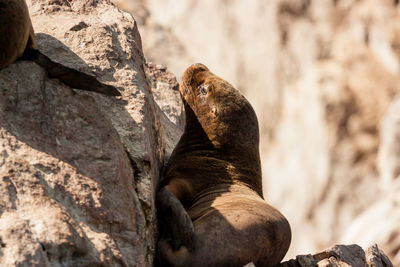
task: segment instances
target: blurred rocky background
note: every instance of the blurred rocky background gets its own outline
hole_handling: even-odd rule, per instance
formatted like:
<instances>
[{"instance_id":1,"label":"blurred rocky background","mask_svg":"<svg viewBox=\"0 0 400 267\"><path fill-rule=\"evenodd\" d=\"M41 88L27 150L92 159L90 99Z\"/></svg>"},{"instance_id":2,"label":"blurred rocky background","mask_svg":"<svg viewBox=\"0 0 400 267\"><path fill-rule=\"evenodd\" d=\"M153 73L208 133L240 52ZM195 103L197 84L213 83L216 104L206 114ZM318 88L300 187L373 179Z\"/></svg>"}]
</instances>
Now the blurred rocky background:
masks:
<instances>
[{"instance_id":1,"label":"blurred rocky background","mask_svg":"<svg viewBox=\"0 0 400 267\"><path fill-rule=\"evenodd\" d=\"M246 95L257 112L261 130L261 148L265 198L284 213L291 223L293 235L292 244L287 258L324 249L338 243L350 244L357 243L365 249L375 243L388 254L395 266L400 266L400 157L400 96L400 5L398 0L280 0L274 1L254 0L250 1L228 0L114 0L117 6L132 13L138 24L146 59L166 66L179 78L185 68L195 62L203 62L215 73L229 81Z\"/></svg>"}]
</instances>

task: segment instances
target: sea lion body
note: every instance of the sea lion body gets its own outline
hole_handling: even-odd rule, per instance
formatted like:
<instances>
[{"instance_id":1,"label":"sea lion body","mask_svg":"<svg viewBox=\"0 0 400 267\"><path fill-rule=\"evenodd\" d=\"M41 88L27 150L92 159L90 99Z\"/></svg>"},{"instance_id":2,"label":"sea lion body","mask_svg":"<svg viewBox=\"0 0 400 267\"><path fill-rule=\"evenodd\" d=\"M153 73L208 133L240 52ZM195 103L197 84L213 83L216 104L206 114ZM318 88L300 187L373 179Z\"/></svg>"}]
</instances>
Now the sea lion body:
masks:
<instances>
[{"instance_id":1,"label":"sea lion body","mask_svg":"<svg viewBox=\"0 0 400 267\"><path fill-rule=\"evenodd\" d=\"M119 96L121 95L115 87L101 83L95 77L65 66L53 61L38 50L34 30L31 21L27 5L25 0L0 0L0 69L4 68L19 59L25 59L33 61L42 67L46 70L50 78L57 78L70 87L83 90L96 92L112 96Z\"/></svg>"},{"instance_id":2,"label":"sea lion body","mask_svg":"<svg viewBox=\"0 0 400 267\"><path fill-rule=\"evenodd\" d=\"M2 0L0 4L0 31L1 35L0 42L0 69L12 63L22 56L26 48L33 49L37 49L34 32L25 0Z\"/></svg>"},{"instance_id":3,"label":"sea lion body","mask_svg":"<svg viewBox=\"0 0 400 267\"><path fill-rule=\"evenodd\" d=\"M162 227L158 253L162 263L174 266L242 266L252 261L257 266L273 266L279 263L287 252L291 238L290 226L282 214L264 201L262 194L261 177L261 167L259 153L259 132L257 118L249 102L230 84L212 73L203 64L196 64L188 68L183 75L180 89L185 106L186 116L185 130L166 167L159 196L163 200L167 191L172 193L180 202L190 218L193 226L186 227L187 219L181 220L185 215L174 206L168 208L163 203L159 204L159 223L164 224L163 215L171 222L170 210L177 215L176 221L165 224L178 224L178 226ZM179 236L179 229L185 230L185 237ZM187 237L191 231L193 236Z\"/></svg>"}]
</instances>

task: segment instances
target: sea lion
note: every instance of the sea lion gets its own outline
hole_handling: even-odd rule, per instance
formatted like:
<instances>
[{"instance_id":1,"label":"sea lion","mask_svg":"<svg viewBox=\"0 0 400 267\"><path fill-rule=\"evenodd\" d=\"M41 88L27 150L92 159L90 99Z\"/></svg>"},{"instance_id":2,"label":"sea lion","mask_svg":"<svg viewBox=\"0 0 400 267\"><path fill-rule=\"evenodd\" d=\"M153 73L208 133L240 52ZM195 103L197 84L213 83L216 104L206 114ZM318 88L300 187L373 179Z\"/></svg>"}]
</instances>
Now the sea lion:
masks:
<instances>
[{"instance_id":1,"label":"sea lion","mask_svg":"<svg viewBox=\"0 0 400 267\"><path fill-rule=\"evenodd\" d=\"M274 266L280 262L288 250L291 239L291 230L288 222L280 212L265 202L262 195L261 170L259 151L259 129L256 115L250 104L240 92L227 82L214 74L203 64L194 64L185 71L179 88L186 112L186 125L182 136L171 156L164 172L157 198L158 217L160 234L158 245L158 261L161 266L242 266L252 261L257 266Z\"/></svg>"},{"instance_id":2,"label":"sea lion","mask_svg":"<svg viewBox=\"0 0 400 267\"><path fill-rule=\"evenodd\" d=\"M28 9L25 0L1 0L0 5L0 69L4 68L18 59L27 59L35 62L46 70L50 78L57 78L70 87L83 90L92 91L113 96L120 96L119 92L115 87L101 83L93 76L89 75L67 67L53 61L39 51L37 47L35 36Z\"/></svg>"}]
</instances>

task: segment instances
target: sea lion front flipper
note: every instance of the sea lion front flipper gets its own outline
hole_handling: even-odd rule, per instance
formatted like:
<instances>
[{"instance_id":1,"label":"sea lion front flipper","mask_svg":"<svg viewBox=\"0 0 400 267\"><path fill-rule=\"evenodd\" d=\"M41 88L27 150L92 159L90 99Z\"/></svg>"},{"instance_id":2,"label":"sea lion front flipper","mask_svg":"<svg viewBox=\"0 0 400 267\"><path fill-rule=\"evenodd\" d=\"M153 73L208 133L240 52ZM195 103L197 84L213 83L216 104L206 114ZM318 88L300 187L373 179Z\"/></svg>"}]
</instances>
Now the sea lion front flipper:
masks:
<instances>
[{"instance_id":1,"label":"sea lion front flipper","mask_svg":"<svg viewBox=\"0 0 400 267\"><path fill-rule=\"evenodd\" d=\"M56 78L65 84L73 88L83 90L96 92L111 96L120 96L120 93L115 87L101 83L97 80L95 76L89 75L71 68L62 65L58 63L53 61L45 55L38 50L34 49L29 49L27 48L24 53L21 59L28 59L33 61L42 67L46 70L50 78Z\"/></svg>"},{"instance_id":2,"label":"sea lion front flipper","mask_svg":"<svg viewBox=\"0 0 400 267\"><path fill-rule=\"evenodd\" d=\"M192 251L194 242L194 229L193 224L187 212L181 203L172 192L171 192L164 186L157 194L157 205L160 228L162 229L161 234L161 239L167 239L173 250L178 250L181 246L185 246L188 251Z\"/></svg>"}]
</instances>

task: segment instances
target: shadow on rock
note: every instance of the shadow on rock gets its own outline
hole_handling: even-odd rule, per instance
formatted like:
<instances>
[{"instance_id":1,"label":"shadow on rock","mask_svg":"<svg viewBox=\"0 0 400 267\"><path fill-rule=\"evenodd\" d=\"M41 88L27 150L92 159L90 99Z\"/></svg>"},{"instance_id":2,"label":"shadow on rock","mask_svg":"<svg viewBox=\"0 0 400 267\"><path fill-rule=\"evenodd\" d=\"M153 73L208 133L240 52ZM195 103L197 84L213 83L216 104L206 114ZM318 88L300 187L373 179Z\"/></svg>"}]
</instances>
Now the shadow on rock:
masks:
<instances>
[{"instance_id":1,"label":"shadow on rock","mask_svg":"<svg viewBox=\"0 0 400 267\"><path fill-rule=\"evenodd\" d=\"M106 238L106 246L124 249L133 249L132 258L136 256L133 247L139 238L136 233L137 227L135 206L137 202L133 180L133 173L128 156L118 134L107 115L97 106L94 97L107 98L100 95L78 94L55 79L48 79L44 70L31 61L20 61L0 71L0 171L5 188L14 188L14 201L6 201L5 209L0 209L0 214L17 210L28 210L25 215L32 225L31 230L34 236L32 243L42 242L42 251L58 250L68 239L73 251L77 249L83 263L83 253L87 257L86 261L93 263L103 254L111 253L115 260L108 263L124 261L121 255L112 251L97 251L92 243L102 241L100 235L109 234L111 238ZM124 108L126 101L118 99L107 99L109 105L117 106L122 113L118 115L133 127L137 127L135 122ZM84 61L66 50L73 65L84 66ZM47 253L48 261L59 262L60 254ZM66 256L71 257L77 253L63 252ZM41 228L34 227L35 223L45 226ZM56 38L49 38L53 43ZM139 257L136 262L143 260Z\"/></svg>"}]
</instances>

